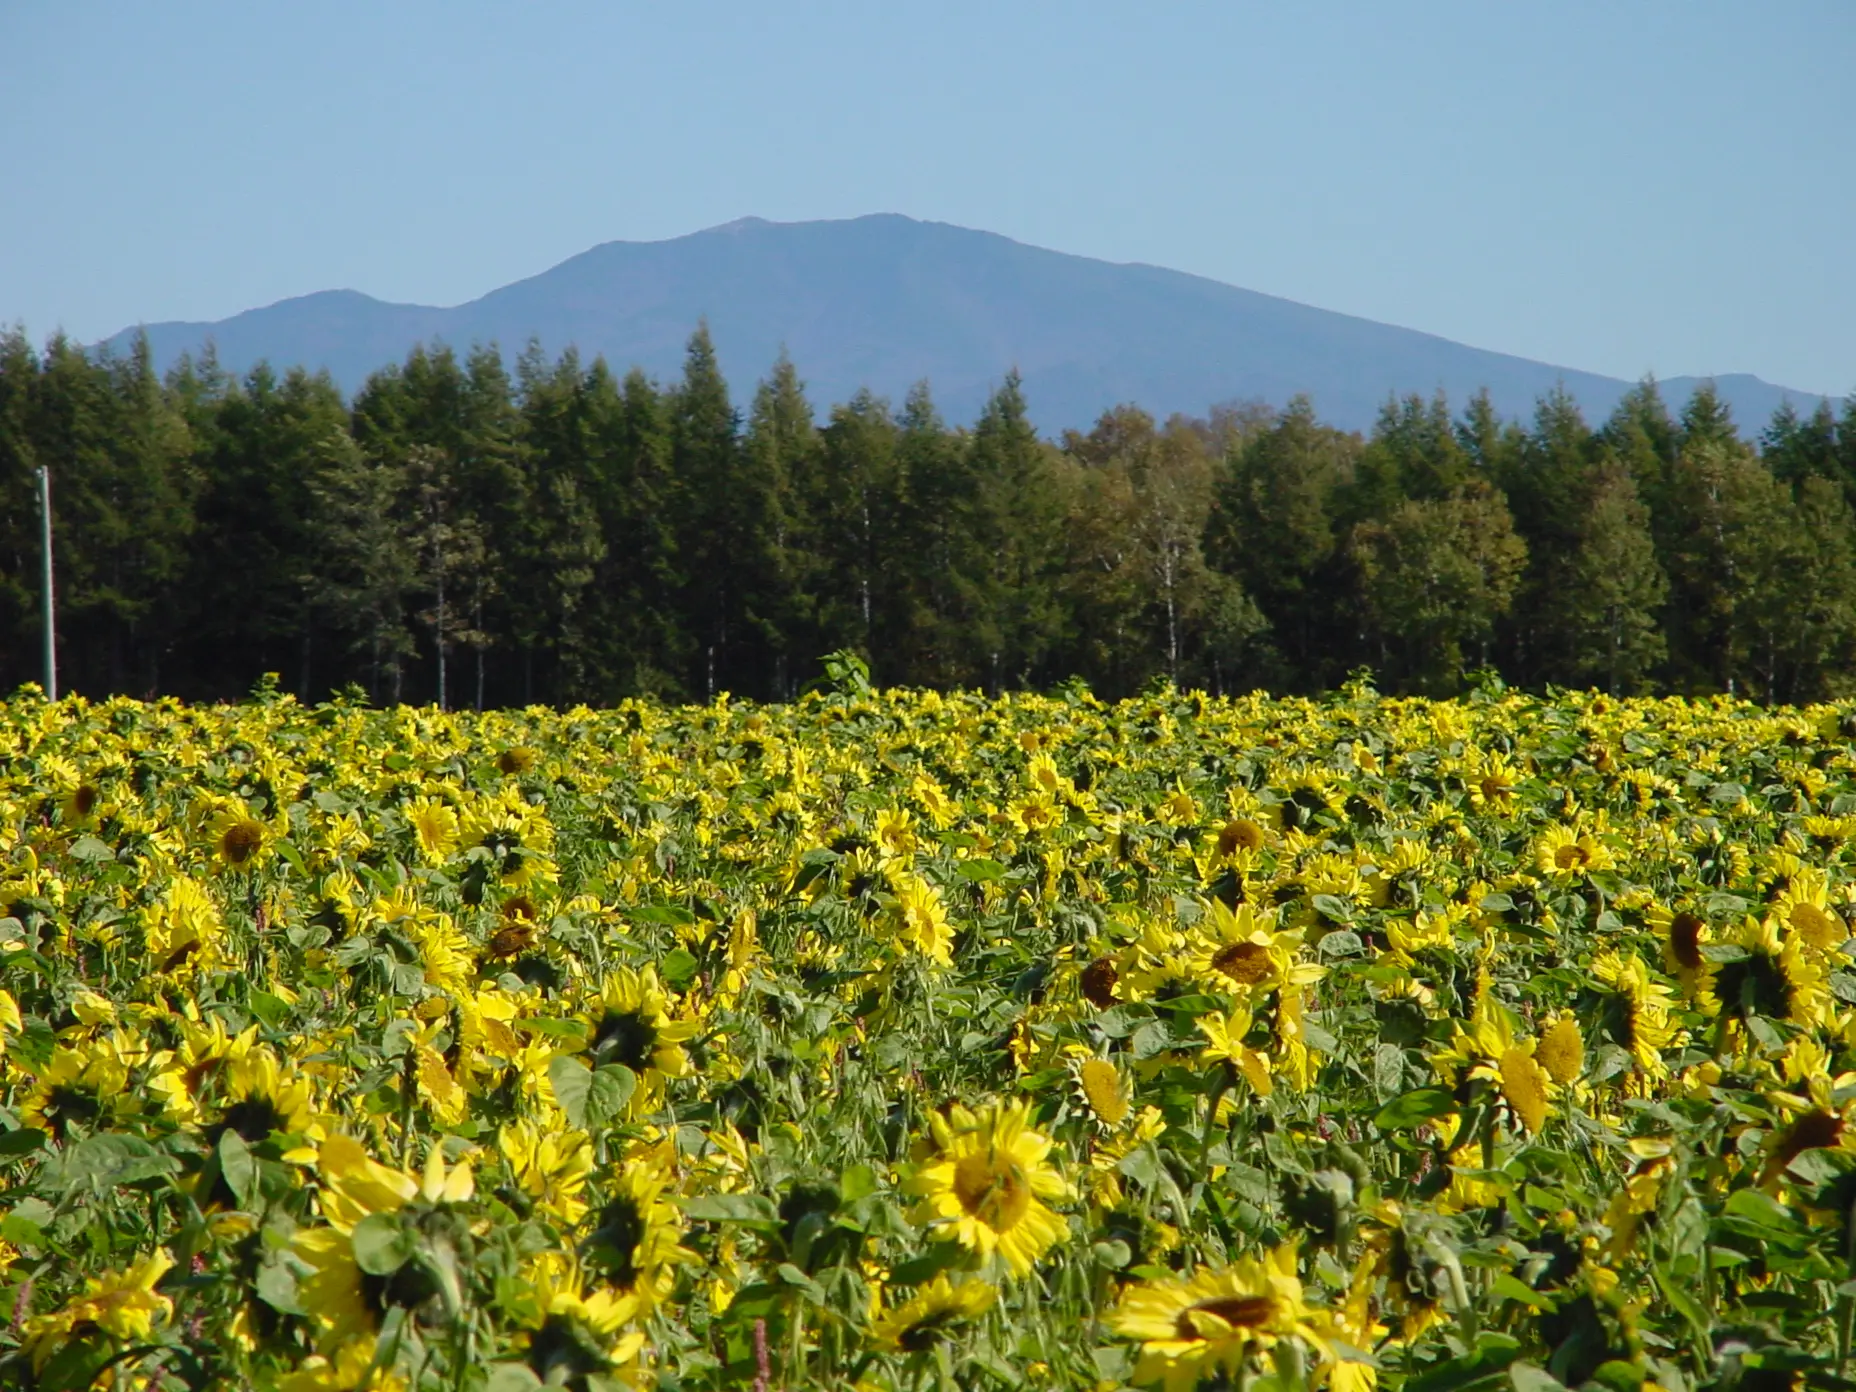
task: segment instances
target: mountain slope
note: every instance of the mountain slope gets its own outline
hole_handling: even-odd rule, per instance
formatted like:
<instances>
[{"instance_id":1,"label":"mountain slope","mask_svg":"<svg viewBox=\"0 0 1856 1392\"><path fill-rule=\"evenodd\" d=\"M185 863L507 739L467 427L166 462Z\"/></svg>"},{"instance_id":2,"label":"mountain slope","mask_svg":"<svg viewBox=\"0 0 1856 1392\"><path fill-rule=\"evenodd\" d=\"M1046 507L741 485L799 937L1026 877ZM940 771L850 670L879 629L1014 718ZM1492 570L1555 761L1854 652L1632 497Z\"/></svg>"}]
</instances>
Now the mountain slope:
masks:
<instances>
[{"instance_id":1,"label":"mountain slope","mask_svg":"<svg viewBox=\"0 0 1856 1392\"><path fill-rule=\"evenodd\" d=\"M440 339L459 349L495 341L511 356L533 335L551 354L571 344L622 371L636 364L662 379L679 372L684 343L699 318L707 317L724 367L742 402L784 345L821 410L866 386L898 401L914 381L927 377L950 420L970 420L1009 367L1019 367L1034 417L1046 430L1086 426L1108 405L1133 400L1160 416L1254 397L1280 404L1299 391L1310 393L1323 419L1365 428L1389 393L1446 391L1456 404L1484 385L1505 415L1530 414L1536 398L1562 381L1594 419L1607 413L1628 384L1616 379L1545 365L1151 266L1109 263L1028 246L996 235L889 214L850 220L778 224L751 218L665 242L607 242L533 277L448 309L386 303L352 291L324 292L281 302L216 323L164 323L145 326L160 366L212 339L223 366L240 373L259 360L326 368L349 390L416 343ZM1757 430L1788 393L1752 376L1717 379L1743 428ZM1664 384L1672 402L1685 399L1695 380L1678 378ZM1789 393L1805 410L1816 398ZM135 330L109 340L122 349Z\"/></svg>"}]
</instances>

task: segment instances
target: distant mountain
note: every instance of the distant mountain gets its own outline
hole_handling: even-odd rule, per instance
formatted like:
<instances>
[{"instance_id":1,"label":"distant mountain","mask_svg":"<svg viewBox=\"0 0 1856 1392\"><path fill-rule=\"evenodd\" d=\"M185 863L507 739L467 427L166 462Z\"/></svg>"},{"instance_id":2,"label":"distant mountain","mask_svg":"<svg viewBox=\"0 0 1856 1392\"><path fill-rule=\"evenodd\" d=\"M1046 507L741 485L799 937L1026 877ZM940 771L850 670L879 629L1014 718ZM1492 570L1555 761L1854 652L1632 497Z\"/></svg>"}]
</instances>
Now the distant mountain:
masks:
<instances>
[{"instance_id":1,"label":"distant mountain","mask_svg":"<svg viewBox=\"0 0 1856 1392\"><path fill-rule=\"evenodd\" d=\"M1047 431L1087 426L1109 405L1134 401L1160 417L1242 398L1281 404L1306 391L1325 420L1347 427L1368 427L1389 393L1446 391L1456 405L1485 385L1505 416L1530 415L1537 397L1563 382L1595 423L1630 385L1624 381L1502 354L1148 265L1110 263L1024 245L998 235L891 215L784 224L749 218L665 242L607 242L539 274L450 309L387 303L350 290L293 298L215 323L157 323L145 327L161 367L212 340L222 366L241 373L257 362L327 368L348 391L419 343L441 340L460 350L494 341L511 357L533 336L552 354L571 344L622 372L635 364L663 380L679 374L684 344L699 318L707 317L726 373L743 403L784 345L821 410L866 386L899 402L912 383L927 377L947 418L967 422L1011 366L1019 367L1034 418ZM1806 411L1818 398L1732 373L1714 379L1744 430L1755 433L1788 395ZM1672 405L1685 400L1698 379L1675 378L1663 383ZM135 329L108 340L122 349Z\"/></svg>"}]
</instances>

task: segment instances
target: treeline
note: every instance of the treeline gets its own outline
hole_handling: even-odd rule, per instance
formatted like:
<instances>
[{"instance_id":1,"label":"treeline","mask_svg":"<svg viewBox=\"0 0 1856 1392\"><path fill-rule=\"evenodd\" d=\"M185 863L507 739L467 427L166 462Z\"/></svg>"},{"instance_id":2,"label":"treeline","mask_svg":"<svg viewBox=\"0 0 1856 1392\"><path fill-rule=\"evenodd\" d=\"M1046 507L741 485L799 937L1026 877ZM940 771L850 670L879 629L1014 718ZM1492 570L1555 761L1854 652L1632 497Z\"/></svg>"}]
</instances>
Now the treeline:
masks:
<instances>
[{"instance_id":1,"label":"treeline","mask_svg":"<svg viewBox=\"0 0 1856 1392\"><path fill-rule=\"evenodd\" d=\"M1389 401L1369 437L1323 425L1306 399L1159 422L1127 405L1055 443L1038 437L1012 375L969 427L943 422L924 383L899 406L866 393L833 408L822 427L791 362L779 361L742 412L731 399L704 328L673 385L529 348L510 369L496 350L421 349L372 377L350 403L326 376L261 367L234 381L208 355L158 377L145 345L114 358L56 339L37 351L18 330L0 337L0 690L40 678L39 525L34 469L48 464L54 484L62 684L76 691L238 698L268 672L308 699L357 683L375 699L479 704L601 702L636 693L789 697L838 649L862 652L880 683L1007 688L1082 678L1108 696L1163 678L1216 690L1323 690L1370 666L1383 689L1451 693L1482 668L1516 683L1810 699L1856 686L1856 410L1781 411L1751 443L1707 387L1673 414L1647 380L1595 428L1564 393L1542 399L1530 422L1500 420L1484 395L1454 414L1444 399Z\"/></svg>"}]
</instances>

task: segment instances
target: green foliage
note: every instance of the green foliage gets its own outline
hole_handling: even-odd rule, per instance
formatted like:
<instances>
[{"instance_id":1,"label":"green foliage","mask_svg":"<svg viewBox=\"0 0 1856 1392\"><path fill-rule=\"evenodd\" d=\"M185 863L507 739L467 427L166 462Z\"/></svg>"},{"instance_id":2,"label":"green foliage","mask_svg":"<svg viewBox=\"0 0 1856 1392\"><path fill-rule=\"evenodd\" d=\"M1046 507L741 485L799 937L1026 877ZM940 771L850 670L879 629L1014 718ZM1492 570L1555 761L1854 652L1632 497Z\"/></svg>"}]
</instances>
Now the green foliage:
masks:
<instances>
[{"instance_id":1,"label":"green foliage","mask_svg":"<svg viewBox=\"0 0 1856 1392\"><path fill-rule=\"evenodd\" d=\"M51 466L58 543L61 677L66 690L237 699L265 671L303 700L359 684L376 701L441 699L448 707L611 701L629 696L793 698L835 650L859 652L882 684L1044 690L1072 677L1113 698L1164 680L1218 692L1327 690L1369 664L1391 691L1457 692L1482 667L1528 687L1749 692L1771 701L1820 699L1856 685L1856 408L1779 411L1754 447L1710 388L1671 413L1653 380L1634 388L1595 430L1564 391L1548 394L1528 421L1503 421L1482 392L1455 417L1443 397L1390 399L1366 437L1323 425L1307 398L1160 421L1127 404L1055 442L1037 437L1016 375L1008 375L969 428L943 422L924 381L897 407L867 391L822 412L784 355L739 412L706 327L699 325L673 384L529 345L510 367L496 348L416 348L345 401L327 376L263 365L232 381L208 352L156 380L145 345L117 358L0 334L0 690L40 677L37 465Z\"/></svg>"}]
</instances>

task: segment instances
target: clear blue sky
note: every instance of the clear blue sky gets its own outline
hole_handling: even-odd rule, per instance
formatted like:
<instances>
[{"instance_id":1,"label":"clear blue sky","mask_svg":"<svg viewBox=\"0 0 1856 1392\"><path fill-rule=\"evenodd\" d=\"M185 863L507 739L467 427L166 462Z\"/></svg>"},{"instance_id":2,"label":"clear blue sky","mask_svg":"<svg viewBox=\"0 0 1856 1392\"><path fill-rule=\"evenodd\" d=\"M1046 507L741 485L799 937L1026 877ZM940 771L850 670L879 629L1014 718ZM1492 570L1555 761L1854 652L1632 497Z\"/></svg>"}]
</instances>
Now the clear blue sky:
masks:
<instances>
[{"instance_id":1,"label":"clear blue sky","mask_svg":"<svg viewBox=\"0 0 1856 1392\"><path fill-rule=\"evenodd\" d=\"M1626 376L1746 371L1810 392L1856 388L1856 2L1499 4L987 3L545 3L81 3L77 0L0 0L0 320L97 339L136 321L215 318L301 292L350 286L387 299L452 305L609 239L663 239L748 214L789 221L895 210L1105 259L1145 261L1550 362Z\"/></svg>"}]
</instances>

